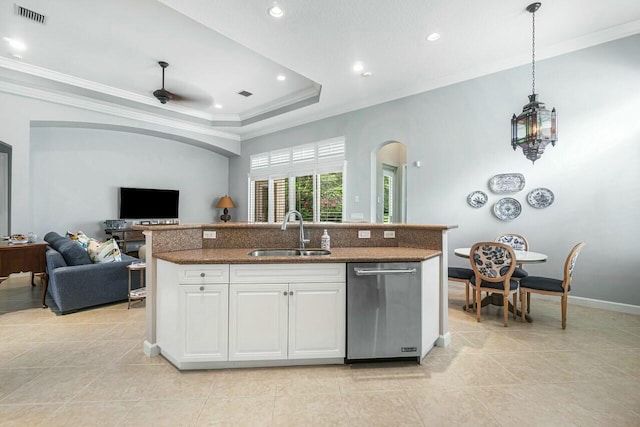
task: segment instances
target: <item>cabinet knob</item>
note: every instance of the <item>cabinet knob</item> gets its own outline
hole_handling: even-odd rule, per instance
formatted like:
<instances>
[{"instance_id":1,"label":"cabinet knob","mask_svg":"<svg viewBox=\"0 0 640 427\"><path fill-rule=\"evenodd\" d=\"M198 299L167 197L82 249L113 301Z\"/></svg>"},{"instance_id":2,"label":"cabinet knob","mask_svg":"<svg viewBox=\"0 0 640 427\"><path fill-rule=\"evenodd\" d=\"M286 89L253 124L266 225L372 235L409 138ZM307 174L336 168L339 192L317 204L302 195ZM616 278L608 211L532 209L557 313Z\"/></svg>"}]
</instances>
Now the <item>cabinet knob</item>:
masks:
<instances>
[{"instance_id":1,"label":"cabinet knob","mask_svg":"<svg viewBox=\"0 0 640 427\"><path fill-rule=\"evenodd\" d=\"M294 293L293 291L289 291L289 295L291 296L295 294Z\"/></svg>"},{"instance_id":2,"label":"cabinet knob","mask_svg":"<svg viewBox=\"0 0 640 427\"><path fill-rule=\"evenodd\" d=\"M202 286L200 287L200 291L204 291L205 288Z\"/></svg>"},{"instance_id":3,"label":"cabinet knob","mask_svg":"<svg viewBox=\"0 0 640 427\"><path fill-rule=\"evenodd\" d=\"M288 294L287 290L286 292L285 290L283 293L284 296L287 296Z\"/></svg>"},{"instance_id":4,"label":"cabinet knob","mask_svg":"<svg viewBox=\"0 0 640 427\"><path fill-rule=\"evenodd\" d=\"M205 273L203 271L201 274L200 272L200 277L205 277Z\"/></svg>"}]
</instances>

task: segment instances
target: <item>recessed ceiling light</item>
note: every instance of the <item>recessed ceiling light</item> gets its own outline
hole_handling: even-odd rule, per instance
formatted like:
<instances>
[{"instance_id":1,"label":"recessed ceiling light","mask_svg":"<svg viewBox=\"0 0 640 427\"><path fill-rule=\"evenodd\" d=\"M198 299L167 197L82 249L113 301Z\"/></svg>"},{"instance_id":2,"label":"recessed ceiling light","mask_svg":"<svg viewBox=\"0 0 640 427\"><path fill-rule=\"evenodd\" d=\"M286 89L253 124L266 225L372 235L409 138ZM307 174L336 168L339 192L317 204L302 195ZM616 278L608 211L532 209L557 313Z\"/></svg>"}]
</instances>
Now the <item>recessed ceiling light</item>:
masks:
<instances>
[{"instance_id":1,"label":"recessed ceiling light","mask_svg":"<svg viewBox=\"0 0 640 427\"><path fill-rule=\"evenodd\" d=\"M278 6L276 4L268 9L269 14L273 17L277 18L281 18L284 14L284 10Z\"/></svg>"},{"instance_id":2,"label":"recessed ceiling light","mask_svg":"<svg viewBox=\"0 0 640 427\"><path fill-rule=\"evenodd\" d=\"M16 53L12 53L11 56L19 60L22 60L23 58L22 56Z\"/></svg>"},{"instance_id":3,"label":"recessed ceiling light","mask_svg":"<svg viewBox=\"0 0 640 427\"><path fill-rule=\"evenodd\" d=\"M355 62L353 66L353 71L358 73L363 71L364 69L364 64L361 62Z\"/></svg>"},{"instance_id":4,"label":"recessed ceiling light","mask_svg":"<svg viewBox=\"0 0 640 427\"><path fill-rule=\"evenodd\" d=\"M25 43L19 40L10 38L8 37L3 37L3 41L4 39L13 49L20 50L26 50L27 47Z\"/></svg>"},{"instance_id":5,"label":"recessed ceiling light","mask_svg":"<svg viewBox=\"0 0 640 427\"><path fill-rule=\"evenodd\" d=\"M362 73L361 76L364 77L368 77L372 76L372 73L368 71L366 71Z\"/></svg>"},{"instance_id":6,"label":"recessed ceiling light","mask_svg":"<svg viewBox=\"0 0 640 427\"><path fill-rule=\"evenodd\" d=\"M286 76L282 74L281 74L277 76L277 80L280 81L284 81L286 80Z\"/></svg>"},{"instance_id":7,"label":"recessed ceiling light","mask_svg":"<svg viewBox=\"0 0 640 427\"><path fill-rule=\"evenodd\" d=\"M223 107L223 105L221 104L216 104L213 106L217 109L222 109Z\"/></svg>"},{"instance_id":8,"label":"recessed ceiling light","mask_svg":"<svg viewBox=\"0 0 640 427\"><path fill-rule=\"evenodd\" d=\"M439 33L435 32L430 34L425 38L429 41L435 41L439 39L440 39L441 35Z\"/></svg>"}]
</instances>

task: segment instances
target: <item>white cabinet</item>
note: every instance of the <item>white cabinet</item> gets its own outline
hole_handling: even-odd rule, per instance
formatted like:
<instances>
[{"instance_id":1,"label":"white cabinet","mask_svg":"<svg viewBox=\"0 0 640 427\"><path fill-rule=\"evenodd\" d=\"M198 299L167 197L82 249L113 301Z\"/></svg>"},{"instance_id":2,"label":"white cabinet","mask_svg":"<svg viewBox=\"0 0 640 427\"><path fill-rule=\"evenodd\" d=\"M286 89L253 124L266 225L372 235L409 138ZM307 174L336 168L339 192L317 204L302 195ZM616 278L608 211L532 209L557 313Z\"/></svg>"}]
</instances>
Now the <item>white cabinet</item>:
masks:
<instances>
[{"instance_id":1,"label":"white cabinet","mask_svg":"<svg viewBox=\"0 0 640 427\"><path fill-rule=\"evenodd\" d=\"M179 321L182 326L180 333L183 342L182 355L183 360L198 361L227 361L228 311L228 284L206 284L204 285L179 285L178 299L179 303Z\"/></svg>"},{"instance_id":2,"label":"white cabinet","mask_svg":"<svg viewBox=\"0 0 640 427\"><path fill-rule=\"evenodd\" d=\"M189 363L228 361L228 317L229 265L179 265L158 259L157 264L157 305L158 309L157 340L162 354L179 368L187 367Z\"/></svg>"},{"instance_id":3,"label":"white cabinet","mask_svg":"<svg viewBox=\"0 0 640 427\"><path fill-rule=\"evenodd\" d=\"M307 359L345 356L346 334L346 315L345 311L346 305L345 283L297 283L289 285L289 302L288 359Z\"/></svg>"},{"instance_id":4,"label":"white cabinet","mask_svg":"<svg viewBox=\"0 0 640 427\"><path fill-rule=\"evenodd\" d=\"M288 265L230 265L229 360L265 360L341 358L345 357L345 313L346 305L345 264L292 264Z\"/></svg>"},{"instance_id":5,"label":"white cabinet","mask_svg":"<svg viewBox=\"0 0 640 427\"><path fill-rule=\"evenodd\" d=\"M278 360L287 358L288 290L288 284L235 284L230 287L229 338L229 360Z\"/></svg>"}]
</instances>

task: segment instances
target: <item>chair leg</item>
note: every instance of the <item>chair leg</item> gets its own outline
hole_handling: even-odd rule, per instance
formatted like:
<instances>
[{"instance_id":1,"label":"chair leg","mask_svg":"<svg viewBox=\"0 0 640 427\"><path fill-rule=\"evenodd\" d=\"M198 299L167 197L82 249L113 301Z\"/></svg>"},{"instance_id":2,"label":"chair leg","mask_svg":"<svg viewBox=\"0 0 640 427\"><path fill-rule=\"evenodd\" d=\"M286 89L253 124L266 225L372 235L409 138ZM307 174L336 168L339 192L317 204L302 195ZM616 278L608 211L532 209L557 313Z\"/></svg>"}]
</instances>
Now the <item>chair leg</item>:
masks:
<instances>
[{"instance_id":1,"label":"chair leg","mask_svg":"<svg viewBox=\"0 0 640 427\"><path fill-rule=\"evenodd\" d=\"M527 299L529 294L530 293L527 293L523 290L521 288L520 292L521 308L521 320L524 324L525 320L525 292L527 295Z\"/></svg>"},{"instance_id":2,"label":"chair leg","mask_svg":"<svg viewBox=\"0 0 640 427\"><path fill-rule=\"evenodd\" d=\"M508 325L508 321L509 307L508 309L509 301L509 296L508 294L504 294L503 299L503 308L504 326L507 327Z\"/></svg>"},{"instance_id":3,"label":"chair leg","mask_svg":"<svg viewBox=\"0 0 640 427\"><path fill-rule=\"evenodd\" d=\"M527 314L531 313L530 312L530 300L531 294L529 291L527 294Z\"/></svg>"},{"instance_id":4,"label":"chair leg","mask_svg":"<svg viewBox=\"0 0 640 427\"><path fill-rule=\"evenodd\" d=\"M481 305L479 302L481 299L481 293L479 287L474 293L474 303L476 307L477 322L480 322L481 310Z\"/></svg>"},{"instance_id":5,"label":"chair leg","mask_svg":"<svg viewBox=\"0 0 640 427\"><path fill-rule=\"evenodd\" d=\"M567 309L567 297L563 295L562 298L561 304L562 310L562 329L566 329Z\"/></svg>"},{"instance_id":6,"label":"chair leg","mask_svg":"<svg viewBox=\"0 0 640 427\"><path fill-rule=\"evenodd\" d=\"M513 293L513 314L514 322L517 318L517 307L518 293L517 291Z\"/></svg>"},{"instance_id":7,"label":"chair leg","mask_svg":"<svg viewBox=\"0 0 640 427\"><path fill-rule=\"evenodd\" d=\"M465 311L468 312L469 310L469 291L470 285L468 281L465 284L465 291L466 295L465 302Z\"/></svg>"}]
</instances>

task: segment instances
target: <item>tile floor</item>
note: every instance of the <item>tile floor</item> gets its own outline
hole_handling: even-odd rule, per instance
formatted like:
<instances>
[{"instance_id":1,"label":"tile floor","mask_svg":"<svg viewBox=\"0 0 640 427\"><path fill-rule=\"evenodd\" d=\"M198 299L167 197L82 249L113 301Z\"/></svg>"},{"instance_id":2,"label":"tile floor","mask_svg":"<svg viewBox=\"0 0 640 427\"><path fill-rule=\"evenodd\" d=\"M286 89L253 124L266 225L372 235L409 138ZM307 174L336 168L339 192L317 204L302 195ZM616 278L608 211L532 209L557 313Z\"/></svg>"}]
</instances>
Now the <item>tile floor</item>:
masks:
<instances>
[{"instance_id":1,"label":"tile floor","mask_svg":"<svg viewBox=\"0 0 640 427\"><path fill-rule=\"evenodd\" d=\"M454 284L450 287L449 316L452 344L449 348L436 348L426 357L424 365L408 364L278 368L179 372L161 357L148 358L141 352L144 332L144 305L137 304L130 310L122 303L62 316L38 307L41 286L33 288L20 276L0 284L0 426L195 426L218 425L260 426L280 425L303 426L309 425L388 426L404 425L581 426L640 426L640 317L570 305L567 331L560 328L560 303L535 299L531 312L535 322L527 325L511 319L508 329L503 327L499 308L486 309L481 323L477 323L473 314L462 312L463 288Z\"/></svg>"}]
</instances>

